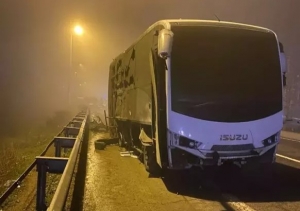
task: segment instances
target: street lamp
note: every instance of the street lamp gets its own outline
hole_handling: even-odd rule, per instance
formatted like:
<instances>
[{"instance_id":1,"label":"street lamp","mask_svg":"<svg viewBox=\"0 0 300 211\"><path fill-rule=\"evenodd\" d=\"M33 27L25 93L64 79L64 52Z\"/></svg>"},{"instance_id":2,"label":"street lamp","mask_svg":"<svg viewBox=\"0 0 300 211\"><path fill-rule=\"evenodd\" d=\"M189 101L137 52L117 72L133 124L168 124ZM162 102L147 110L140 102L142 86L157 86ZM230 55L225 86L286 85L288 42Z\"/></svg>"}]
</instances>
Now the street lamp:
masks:
<instances>
[{"instance_id":1,"label":"street lamp","mask_svg":"<svg viewBox=\"0 0 300 211\"><path fill-rule=\"evenodd\" d=\"M74 30L75 34L80 35L84 34L83 33L83 28L79 25L78 25L74 27Z\"/></svg>"},{"instance_id":2,"label":"street lamp","mask_svg":"<svg viewBox=\"0 0 300 211\"><path fill-rule=\"evenodd\" d=\"M73 29L73 31L71 31L70 40L70 54L69 65L70 71L69 69L68 86L68 105L70 106L71 97L70 93L71 81L72 71L73 73L72 69L73 57L73 36L74 34L80 36L82 35L84 31L82 27L80 25L76 25Z\"/></svg>"}]
</instances>

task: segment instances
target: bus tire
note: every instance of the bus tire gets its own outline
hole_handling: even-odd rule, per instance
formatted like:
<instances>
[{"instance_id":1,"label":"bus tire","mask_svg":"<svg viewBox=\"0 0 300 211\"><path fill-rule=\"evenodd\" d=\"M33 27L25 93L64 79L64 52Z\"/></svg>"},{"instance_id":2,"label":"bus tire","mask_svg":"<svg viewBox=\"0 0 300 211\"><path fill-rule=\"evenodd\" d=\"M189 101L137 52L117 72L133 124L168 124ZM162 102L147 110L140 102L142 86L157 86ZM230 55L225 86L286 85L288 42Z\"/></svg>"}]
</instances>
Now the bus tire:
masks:
<instances>
[{"instance_id":1,"label":"bus tire","mask_svg":"<svg viewBox=\"0 0 300 211\"><path fill-rule=\"evenodd\" d=\"M156 160L155 153L153 151L153 147L151 146L149 147L143 146L143 161L146 171L150 173L152 175L160 175L161 171L159 170L161 170Z\"/></svg>"}]
</instances>

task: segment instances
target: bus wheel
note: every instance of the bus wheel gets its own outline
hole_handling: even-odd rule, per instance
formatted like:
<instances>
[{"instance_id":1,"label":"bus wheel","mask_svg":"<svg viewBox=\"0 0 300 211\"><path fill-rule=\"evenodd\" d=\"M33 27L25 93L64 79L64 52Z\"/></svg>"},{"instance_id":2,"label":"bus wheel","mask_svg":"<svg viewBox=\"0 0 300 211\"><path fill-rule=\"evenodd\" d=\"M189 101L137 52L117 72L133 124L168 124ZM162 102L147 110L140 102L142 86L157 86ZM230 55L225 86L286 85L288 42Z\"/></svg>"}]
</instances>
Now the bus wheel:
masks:
<instances>
[{"instance_id":1,"label":"bus wheel","mask_svg":"<svg viewBox=\"0 0 300 211\"><path fill-rule=\"evenodd\" d=\"M143 146L143 161L146 171L148 172L152 175L159 176L161 172L160 170L161 170L159 166L156 161L155 153L153 151L153 147L151 146L149 147Z\"/></svg>"},{"instance_id":2,"label":"bus wheel","mask_svg":"<svg viewBox=\"0 0 300 211\"><path fill-rule=\"evenodd\" d=\"M124 137L120 131L119 133L119 137L118 141L119 139L118 143L119 147L125 147L125 142Z\"/></svg>"}]
</instances>

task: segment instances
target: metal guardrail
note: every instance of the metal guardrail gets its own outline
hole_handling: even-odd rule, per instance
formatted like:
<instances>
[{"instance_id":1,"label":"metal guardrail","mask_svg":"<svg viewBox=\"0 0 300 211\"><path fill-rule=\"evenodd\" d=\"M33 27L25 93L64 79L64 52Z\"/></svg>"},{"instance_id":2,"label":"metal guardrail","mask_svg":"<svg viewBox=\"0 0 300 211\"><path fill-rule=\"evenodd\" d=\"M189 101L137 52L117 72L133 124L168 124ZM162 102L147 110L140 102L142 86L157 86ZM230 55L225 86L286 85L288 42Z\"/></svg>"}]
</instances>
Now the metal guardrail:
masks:
<instances>
[{"instance_id":1,"label":"metal guardrail","mask_svg":"<svg viewBox=\"0 0 300 211\"><path fill-rule=\"evenodd\" d=\"M69 127L68 135L75 135L76 137L70 156L63 171L63 172L62 176L52 200L47 210L52 211L59 211L63 210L68 194L69 189L72 179L73 174L75 167L81 144L84 139L85 132L89 130L89 113L87 112L84 116L84 118L82 115L82 122L80 127L78 131L73 131L74 133L70 132L75 129L71 127ZM56 147L58 146L59 147L68 145L68 140L67 138L65 139L61 139L56 143L60 142L60 146L56 145ZM56 150L57 153L60 150ZM59 153L56 154L59 155Z\"/></svg>"},{"instance_id":2,"label":"metal guardrail","mask_svg":"<svg viewBox=\"0 0 300 211\"><path fill-rule=\"evenodd\" d=\"M41 211L47 210L47 207L45 203L46 193L46 179L47 173L62 173L62 176L48 210L58 211L63 210L68 193L76 163L82 141L83 141L86 130L89 130L89 110L81 112L72 119L53 140L49 143L45 149L25 171L6 191L0 198L0 206L10 195L26 177L33 168L37 166L38 175L37 188L37 193L36 210ZM73 148L69 158L60 157L61 153L61 148ZM55 157L45 157L47 150L54 144L55 146Z\"/></svg>"},{"instance_id":3,"label":"metal guardrail","mask_svg":"<svg viewBox=\"0 0 300 211\"><path fill-rule=\"evenodd\" d=\"M26 177L30 172L36 165L36 159L21 175L8 189L4 192L0 198L0 204L1 206L4 202L13 192L18 186ZM41 152L40 156L44 156L48 150L52 145L54 142L54 140L52 140L46 147L42 153ZM59 134L58 132L58 136L59 136L63 133L64 129L63 128Z\"/></svg>"}]
</instances>

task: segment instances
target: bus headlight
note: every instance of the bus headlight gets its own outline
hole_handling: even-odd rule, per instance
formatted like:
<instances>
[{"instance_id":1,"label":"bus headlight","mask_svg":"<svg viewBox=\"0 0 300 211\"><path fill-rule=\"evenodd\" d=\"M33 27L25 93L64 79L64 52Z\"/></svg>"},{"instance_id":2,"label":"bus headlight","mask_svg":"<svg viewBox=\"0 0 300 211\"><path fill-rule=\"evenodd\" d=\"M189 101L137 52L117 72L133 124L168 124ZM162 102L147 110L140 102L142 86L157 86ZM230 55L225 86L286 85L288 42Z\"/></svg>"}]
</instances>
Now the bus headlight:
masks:
<instances>
[{"instance_id":1,"label":"bus headlight","mask_svg":"<svg viewBox=\"0 0 300 211\"><path fill-rule=\"evenodd\" d=\"M188 138L181 136L179 138L179 146L186 147L194 149L198 149L202 144L202 143Z\"/></svg>"},{"instance_id":2,"label":"bus headlight","mask_svg":"<svg viewBox=\"0 0 300 211\"><path fill-rule=\"evenodd\" d=\"M198 149L202 144L202 142L200 142L193 140L172 132L170 130L168 134L169 138L169 142L170 146L178 146L190 148L194 149Z\"/></svg>"},{"instance_id":3,"label":"bus headlight","mask_svg":"<svg viewBox=\"0 0 300 211\"><path fill-rule=\"evenodd\" d=\"M279 140L279 135L277 132L276 134L271 136L266 139L263 140L262 143L264 146L268 146L278 142Z\"/></svg>"},{"instance_id":4,"label":"bus headlight","mask_svg":"<svg viewBox=\"0 0 300 211\"><path fill-rule=\"evenodd\" d=\"M194 148L195 146L195 142L191 141L190 143L189 141L189 146L190 148Z\"/></svg>"}]
</instances>

